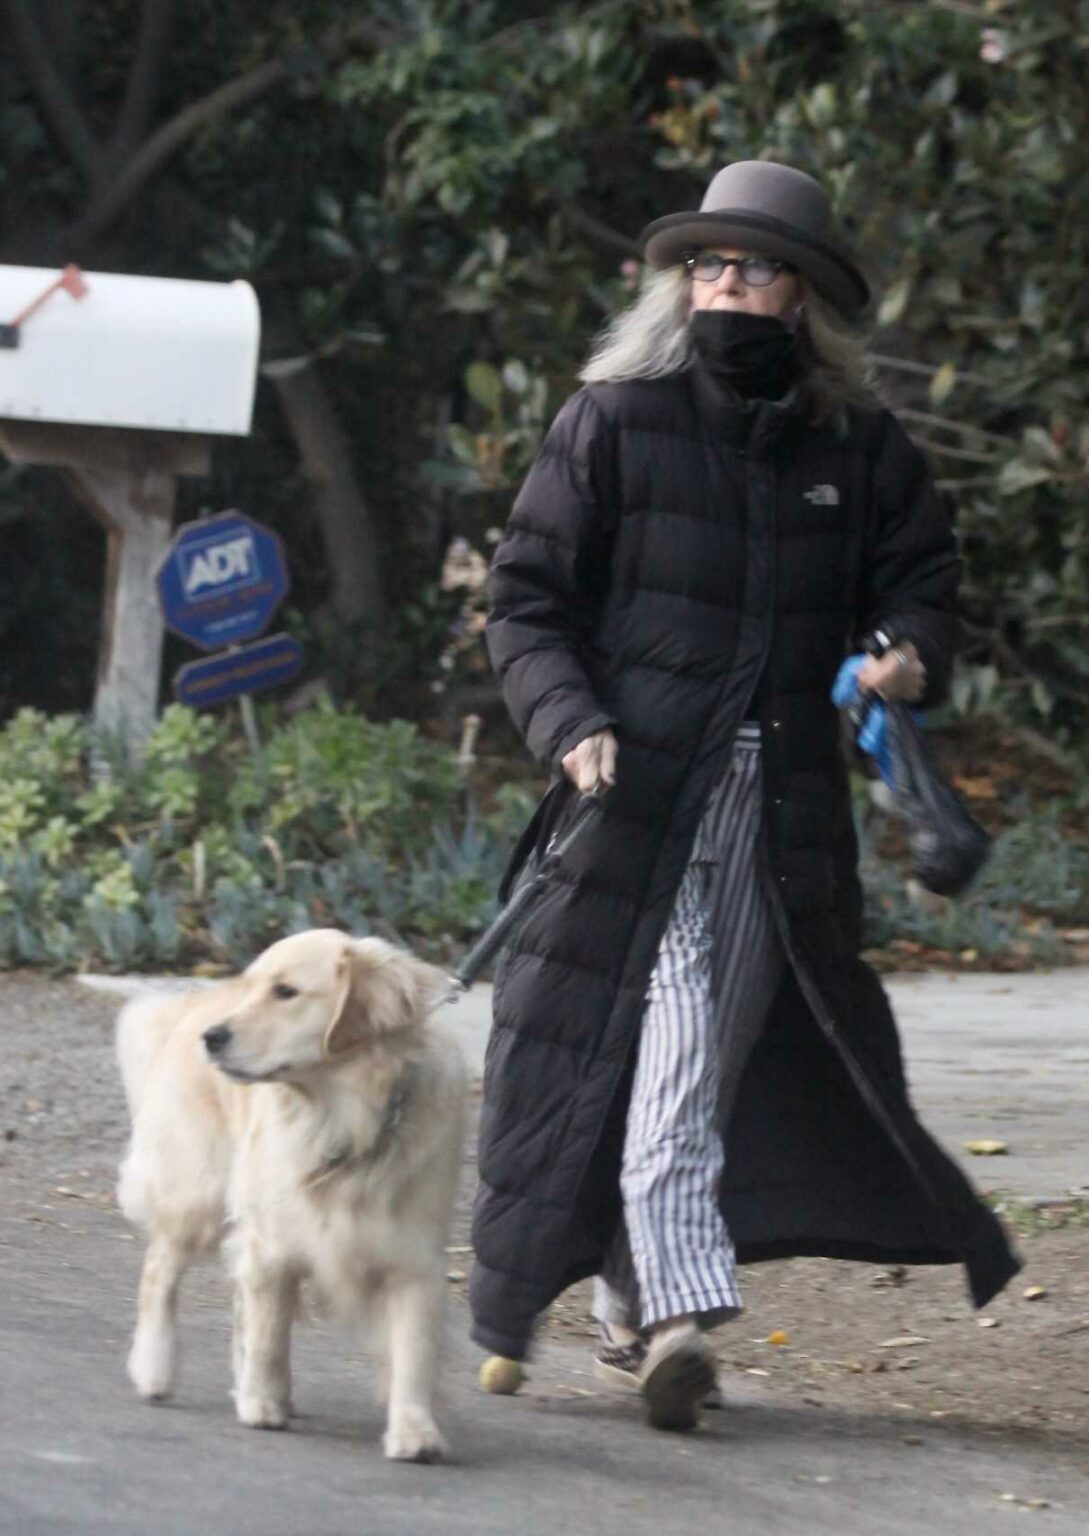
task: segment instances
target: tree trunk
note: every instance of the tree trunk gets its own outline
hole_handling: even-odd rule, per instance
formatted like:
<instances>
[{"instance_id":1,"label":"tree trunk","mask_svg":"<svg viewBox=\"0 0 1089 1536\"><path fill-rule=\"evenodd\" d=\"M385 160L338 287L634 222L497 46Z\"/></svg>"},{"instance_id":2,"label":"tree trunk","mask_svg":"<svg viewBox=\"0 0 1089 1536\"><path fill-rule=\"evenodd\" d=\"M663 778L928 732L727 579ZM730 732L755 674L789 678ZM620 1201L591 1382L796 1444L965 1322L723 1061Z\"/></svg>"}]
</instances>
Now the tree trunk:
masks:
<instances>
[{"instance_id":1,"label":"tree trunk","mask_svg":"<svg viewBox=\"0 0 1089 1536\"><path fill-rule=\"evenodd\" d=\"M338 619L348 623L366 621L373 636L383 630L386 612L378 538L371 511L358 483L347 437L317 363L309 360L297 368L272 365L265 370L274 387L297 450L303 474L314 488L314 508L320 527L330 575L332 608Z\"/></svg>"}]
</instances>

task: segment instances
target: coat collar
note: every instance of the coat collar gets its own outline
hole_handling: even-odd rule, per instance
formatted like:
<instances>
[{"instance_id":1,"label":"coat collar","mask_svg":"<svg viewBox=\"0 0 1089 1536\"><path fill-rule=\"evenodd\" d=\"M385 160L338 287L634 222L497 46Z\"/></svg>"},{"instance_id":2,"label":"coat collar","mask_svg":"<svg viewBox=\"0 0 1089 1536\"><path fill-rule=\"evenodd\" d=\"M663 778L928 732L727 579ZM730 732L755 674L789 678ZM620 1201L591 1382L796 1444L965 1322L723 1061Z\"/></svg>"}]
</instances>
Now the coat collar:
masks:
<instances>
[{"instance_id":1,"label":"coat collar","mask_svg":"<svg viewBox=\"0 0 1089 1536\"><path fill-rule=\"evenodd\" d=\"M782 444L804 430L807 415L808 397L804 383L795 387L782 400L746 402L724 389L699 360L695 359L684 373L698 415L709 436L724 442L737 452L748 453L755 457L770 457Z\"/></svg>"}]
</instances>

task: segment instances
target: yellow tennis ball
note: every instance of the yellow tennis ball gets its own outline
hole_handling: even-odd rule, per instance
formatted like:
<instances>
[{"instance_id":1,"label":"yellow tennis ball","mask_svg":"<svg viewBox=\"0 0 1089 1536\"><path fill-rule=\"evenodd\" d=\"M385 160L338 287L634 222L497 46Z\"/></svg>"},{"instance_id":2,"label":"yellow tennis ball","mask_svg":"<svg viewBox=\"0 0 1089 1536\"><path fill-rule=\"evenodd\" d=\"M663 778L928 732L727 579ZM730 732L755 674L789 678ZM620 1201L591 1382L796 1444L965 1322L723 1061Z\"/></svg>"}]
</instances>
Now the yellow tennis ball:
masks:
<instances>
[{"instance_id":1,"label":"yellow tennis ball","mask_svg":"<svg viewBox=\"0 0 1089 1536\"><path fill-rule=\"evenodd\" d=\"M498 1356L490 1356L482 1364L479 1375L479 1382L481 1389L488 1393L500 1395L511 1395L517 1392L526 1377L521 1362Z\"/></svg>"}]
</instances>

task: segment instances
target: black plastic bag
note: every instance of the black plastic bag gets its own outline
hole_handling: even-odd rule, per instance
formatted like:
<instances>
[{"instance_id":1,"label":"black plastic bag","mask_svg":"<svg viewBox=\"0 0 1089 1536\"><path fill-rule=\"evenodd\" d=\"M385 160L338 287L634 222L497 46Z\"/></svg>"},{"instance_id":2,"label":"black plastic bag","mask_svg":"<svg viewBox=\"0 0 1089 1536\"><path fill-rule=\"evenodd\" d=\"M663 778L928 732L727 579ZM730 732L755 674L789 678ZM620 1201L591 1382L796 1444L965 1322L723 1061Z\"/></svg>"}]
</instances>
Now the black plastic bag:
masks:
<instances>
[{"instance_id":1,"label":"black plastic bag","mask_svg":"<svg viewBox=\"0 0 1089 1536\"><path fill-rule=\"evenodd\" d=\"M895 807L908 824L914 876L930 891L945 896L957 895L966 887L988 858L992 840L983 827L974 819L953 787L941 773L925 736L907 704L889 702L887 709L887 742Z\"/></svg>"}]
</instances>

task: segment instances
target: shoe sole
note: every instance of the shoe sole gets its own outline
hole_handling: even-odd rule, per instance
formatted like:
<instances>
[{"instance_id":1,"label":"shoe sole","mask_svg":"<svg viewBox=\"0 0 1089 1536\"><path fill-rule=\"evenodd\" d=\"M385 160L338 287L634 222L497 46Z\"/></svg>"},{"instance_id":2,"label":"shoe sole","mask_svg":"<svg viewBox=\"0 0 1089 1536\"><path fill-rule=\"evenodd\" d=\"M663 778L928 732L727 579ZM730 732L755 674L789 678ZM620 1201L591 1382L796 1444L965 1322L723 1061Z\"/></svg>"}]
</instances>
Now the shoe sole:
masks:
<instances>
[{"instance_id":1,"label":"shoe sole","mask_svg":"<svg viewBox=\"0 0 1089 1536\"><path fill-rule=\"evenodd\" d=\"M637 1372L626 1370L621 1367L612 1365L595 1357L592 1363L593 1374L601 1382L630 1391L639 1391L641 1386L640 1376Z\"/></svg>"},{"instance_id":2,"label":"shoe sole","mask_svg":"<svg viewBox=\"0 0 1089 1536\"><path fill-rule=\"evenodd\" d=\"M700 1407L704 1400L716 1387L716 1374L714 1362L707 1351L681 1343L652 1364L642 1377L641 1388L649 1424L661 1430L688 1431L697 1427Z\"/></svg>"},{"instance_id":3,"label":"shoe sole","mask_svg":"<svg viewBox=\"0 0 1089 1536\"><path fill-rule=\"evenodd\" d=\"M592 1362L592 1369L594 1377L604 1384L632 1393L639 1393L643 1384L639 1373L611 1365L595 1357ZM717 1381L700 1405L704 1411L726 1411L727 1402Z\"/></svg>"}]
</instances>

